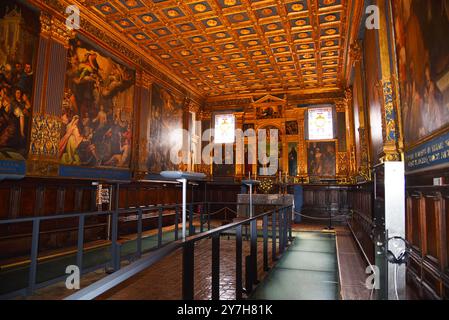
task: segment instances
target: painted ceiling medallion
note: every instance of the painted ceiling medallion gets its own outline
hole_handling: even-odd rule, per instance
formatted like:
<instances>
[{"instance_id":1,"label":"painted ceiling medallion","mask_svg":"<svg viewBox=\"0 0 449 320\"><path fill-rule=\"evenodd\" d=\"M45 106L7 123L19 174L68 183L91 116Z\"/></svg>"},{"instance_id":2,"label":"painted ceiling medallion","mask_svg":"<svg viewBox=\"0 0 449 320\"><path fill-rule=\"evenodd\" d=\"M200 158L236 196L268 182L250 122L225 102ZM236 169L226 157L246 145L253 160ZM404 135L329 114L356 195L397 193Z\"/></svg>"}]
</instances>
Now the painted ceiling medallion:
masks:
<instances>
[{"instance_id":1,"label":"painted ceiling medallion","mask_svg":"<svg viewBox=\"0 0 449 320\"><path fill-rule=\"evenodd\" d=\"M293 11L300 11L304 9L304 6L301 4L293 4L291 7Z\"/></svg>"},{"instance_id":2,"label":"painted ceiling medallion","mask_svg":"<svg viewBox=\"0 0 449 320\"><path fill-rule=\"evenodd\" d=\"M307 24L307 21L303 19L302 19L295 21L295 25L298 26L303 26Z\"/></svg>"},{"instance_id":3,"label":"painted ceiling medallion","mask_svg":"<svg viewBox=\"0 0 449 320\"><path fill-rule=\"evenodd\" d=\"M244 15L240 14L237 14L233 16L233 20L238 21L236 22L240 22L244 20L245 19Z\"/></svg>"},{"instance_id":4,"label":"painted ceiling medallion","mask_svg":"<svg viewBox=\"0 0 449 320\"><path fill-rule=\"evenodd\" d=\"M127 0L123 2L129 7L135 7L139 5L139 3L135 0Z\"/></svg>"},{"instance_id":5,"label":"painted ceiling medallion","mask_svg":"<svg viewBox=\"0 0 449 320\"><path fill-rule=\"evenodd\" d=\"M256 40L250 40L252 41L248 41L248 45L253 46L258 45L258 41Z\"/></svg>"},{"instance_id":6,"label":"painted ceiling medallion","mask_svg":"<svg viewBox=\"0 0 449 320\"><path fill-rule=\"evenodd\" d=\"M193 29L191 25L185 24L181 26L181 30L184 31L189 31Z\"/></svg>"},{"instance_id":7,"label":"painted ceiling medallion","mask_svg":"<svg viewBox=\"0 0 449 320\"><path fill-rule=\"evenodd\" d=\"M252 32L248 29L243 29L239 32L243 35L247 35L251 33Z\"/></svg>"},{"instance_id":8,"label":"painted ceiling medallion","mask_svg":"<svg viewBox=\"0 0 449 320\"><path fill-rule=\"evenodd\" d=\"M306 33L302 32L304 33L299 33L298 36L300 38L307 38L308 37L308 33Z\"/></svg>"},{"instance_id":9,"label":"painted ceiling medallion","mask_svg":"<svg viewBox=\"0 0 449 320\"><path fill-rule=\"evenodd\" d=\"M218 22L216 20L212 19L208 20L207 20L206 24L211 27L217 26Z\"/></svg>"},{"instance_id":10,"label":"painted ceiling medallion","mask_svg":"<svg viewBox=\"0 0 449 320\"><path fill-rule=\"evenodd\" d=\"M334 15L332 13L331 15L327 15L324 19L325 21L330 22L334 21L338 18Z\"/></svg>"},{"instance_id":11,"label":"painted ceiling medallion","mask_svg":"<svg viewBox=\"0 0 449 320\"><path fill-rule=\"evenodd\" d=\"M141 18L143 21L149 23L153 21L154 20L152 16L148 15L143 15Z\"/></svg>"},{"instance_id":12,"label":"painted ceiling medallion","mask_svg":"<svg viewBox=\"0 0 449 320\"><path fill-rule=\"evenodd\" d=\"M176 17L180 15L179 12L173 9L171 9L167 11L167 15L170 17Z\"/></svg>"},{"instance_id":13,"label":"painted ceiling medallion","mask_svg":"<svg viewBox=\"0 0 449 320\"><path fill-rule=\"evenodd\" d=\"M331 5L335 3L337 1L335 0L324 0L323 3L325 5Z\"/></svg>"},{"instance_id":14,"label":"painted ceiling medallion","mask_svg":"<svg viewBox=\"0 0 449 320\"><path fill-rule=\"evenodd\" d=\"M277 29L277 25L273 23L274 24L269 24L267 27L268 30L273 30Z\"/></svg>"},{"instance_id":15,"label":"painted ceiling medallion","mask_svg":"<svg viewBox=\"0 0 449 320\"><path fill-rule=\"evenodd\" d=\"M219 38L225 38L226 37L226 33L220 32L221 33L217 33L216 36Z\"/></svg>"},{"instance_id":16,"label":"painted ceiling medallion","mask_svg":"<svg viewBox=\"0 0 449 320\"><path fill-rule=\"evenodd\" d=\"M105 12L109 13L113 11L112 7L108 5L103 5L100 9Z\"/></svg>"},{"instance_id":17,"label":"painted ceiling medallion","mask_svg":"<svg viewBox=\"0 0 449 320\"><path fill-rule=\"evenodd\" d=\"M235 0L224 0L224 4L227 6L232 6L236 4L238 2Z\"/></svg>"},{"instance_id":18,"label":"painted ceiling medallion","mask_svg":"<svg viewBox=\"0 0 449 320\"><path fill-rule=\"evenodd\" d=\"M206 11L207 7L204 4L200 3L201 4L196 4L194 7L195 11L199 12L203 12Z\"/></svg>"},{"instance_id":19,"label":"painted ceiling medallion","mask_svg":"<svg viewBox=\"0 0 449 320\"><path fill-rule=\"evenodd\" d=\"M139 33L140 34L136 34L134 35L136 39L141 40L146 39L146 37L144 35Z\"/></svg>"},{"instance_id":20,"label":"painted ceiling medallion","mask_svg":"<svg viewBox=\"0 0 449 320\"><path fill-rule=\"evenodd\" d=\"M269 8L264 8L261 12L264 16L268 16L272 14L273 13L273 9Z\"/></svg>"},{"instance_id":21,"label":"painted ceiling medallion","mask_svg":"<svg viewBox=\"0 0 449 320\"><path fill-rule=\"evenodd\" d=\"M328 29L324 32L328 35L333 35L337 33L336 29Z\"/></svg>"},{"instance_id":22,"label":"painted ceiling medallion","mask_svg":"<svg viewBox=\"0 0 449 320\"><path fill-rule=\"evenodd\" d=\"M235 48L235 45L233 44L226 44L224 47L227 49L231 49Z\"/></svg>"},{"instance_id":23,"label":"painted ceiling medallion","mask_svg":"<svg viewBox=\"0 0 449 320\"><path fill-rule=\"evenodd\" d=\"M161 57L161 58L166 59L170 58L170 55L166 54L162 54Z\"/></svg>"}]
</instances>

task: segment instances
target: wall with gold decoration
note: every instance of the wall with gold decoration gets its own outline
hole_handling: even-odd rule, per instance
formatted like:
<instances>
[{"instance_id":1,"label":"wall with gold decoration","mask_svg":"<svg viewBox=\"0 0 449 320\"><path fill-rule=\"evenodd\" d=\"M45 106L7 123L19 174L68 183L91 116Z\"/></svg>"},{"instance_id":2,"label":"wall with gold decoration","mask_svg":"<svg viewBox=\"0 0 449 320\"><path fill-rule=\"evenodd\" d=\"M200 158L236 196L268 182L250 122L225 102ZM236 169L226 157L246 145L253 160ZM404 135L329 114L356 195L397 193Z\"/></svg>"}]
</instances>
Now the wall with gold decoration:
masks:
<instances>
[{"instance_id":1,"label":"wall with gold decoration","mask_svg":"<svg viewBox=\"0 0 449 320\"><path fill-rule=\"evenodd\" d=\"M81 14L80 30L69 30L65 24L65 6L63 1L41 0L22 2L7 0L1 4L0 29L5 35L0 54L0 62L2 66L0 137L0 174L1 178L42 177L58 177L88 179L109 179L128 180L152 176L165 169L197 169L190 159L186 164L170 165L169 157L170 141L166 136L180 129L191 129L189 119L201 116L202 98L186 84L131 45L117 40L112 29L106 23L98 24L95 18L88 13ZM191 143L190 139L171 137L183 145ZM199 143L200 138L195 136L194 143ZM11 34L19 38L9 39Z\"/></svg>"}]
</instances>

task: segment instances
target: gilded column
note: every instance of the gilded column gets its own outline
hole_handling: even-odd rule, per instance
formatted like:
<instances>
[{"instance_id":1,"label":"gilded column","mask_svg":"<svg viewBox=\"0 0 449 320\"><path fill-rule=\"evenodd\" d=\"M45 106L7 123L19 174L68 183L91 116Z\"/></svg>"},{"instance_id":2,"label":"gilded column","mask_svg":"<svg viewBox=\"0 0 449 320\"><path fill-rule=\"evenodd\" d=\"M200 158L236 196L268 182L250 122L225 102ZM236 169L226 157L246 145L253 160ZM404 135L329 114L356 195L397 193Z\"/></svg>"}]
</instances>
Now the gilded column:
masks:
<instances>
[{"instance_id":1,"label":"gilded column","mask_svg":"<svg viewBox=\"0 0 449 320\"><path fill-rule=\"evenodd\" d=\"M397 91L393 83L395 69L392 60L394 60L395 54L390 45L392 31L387 20L389 17L390 8L386 6L386 1L376 1L379 7L379 11L385 13L380 16L380 28L378 31L379 38L380 58L381 71L382 75L381 80L382 102L382 116L383 146L382 161L400 161L402 158L402 136L400 133L400 113L397 102Z\"/></svg>"},{"instance_id":2,"label":"gilded column","mask_svg":"<svg viewBox=\"0 0 449 320\"><path fill-rule=\"evenodd\" d=\"M353 109L357 114L358 123L355 123L355 130L357 130L358 136L358 141L356 141L356 154L357 176L365 181L370 180L370 170L369 139L367 131L368 126L368 122L366 106L363 94L363 87L364 85L362 75L362 46L361 41L358 40L352 44L350 48L350 54L352 58L354 70L353 99Z\"/></svg>"},{"instance_id":3,"label":"gilded column","mask_svg":"<svg viewBox=\"0 0 449 320\"><path fill-rule=\"evenodd\" d=\"M347 146L347 150L349 161L349 175L352 176L357 173L356 167L355 144L354 120L353 107L353 92L352 88L347 88L345 91L345 114L346 132Z\"/></svg>"},{"instance_id":4,"label":"gilded column","mask_svg":"<svg viewBox=\"0 0 449 320\"><path fill-rule=\"evenodd\" d=\"M298 161L297 159L298 165L298 176L303 178L307 178L307 147L305 139L304 116L305 118L305 108L299 109L297 114L298 130Z\"/></svg>"}]
</instances>

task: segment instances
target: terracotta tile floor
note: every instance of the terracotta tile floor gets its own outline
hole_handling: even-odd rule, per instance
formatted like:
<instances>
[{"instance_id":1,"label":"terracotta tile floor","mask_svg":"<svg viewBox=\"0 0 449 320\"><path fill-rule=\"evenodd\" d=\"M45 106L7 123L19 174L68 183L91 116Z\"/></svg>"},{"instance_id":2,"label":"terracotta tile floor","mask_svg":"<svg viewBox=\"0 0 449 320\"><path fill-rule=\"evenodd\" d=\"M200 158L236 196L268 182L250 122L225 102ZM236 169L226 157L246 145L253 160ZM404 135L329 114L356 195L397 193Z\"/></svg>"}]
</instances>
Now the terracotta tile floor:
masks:
<instances>
[{"instance_id":1,"label":"terracotta tile floor","mask_svg":"<svg viewBox=\"0 0 449 320\"><path fill-rule=\"evenodd\" d=\"M100 297L100 299L121 299L126 300L130 299L149 300L171 300L182 299L182 250L177 250L151 267L137 275ZM194 285L194 298L197 300L204 300L211 299L211 239L204 239L195 244L195 265L194 272L195 276ZM222 236L220 242L220 300L230 300L235 299L236 274L235 265L235 241L232 236L229 240L226 236ZM258 279L261 280L266 275L263 270L263 243L261 238L258 242ZM250 246L249 241L243 241L242 249L243 277L242 281L244 285L245 256L249 254ZM268 244L269 267L273 265L271 258L271 240Z\"/></svg>"}]
</instances>

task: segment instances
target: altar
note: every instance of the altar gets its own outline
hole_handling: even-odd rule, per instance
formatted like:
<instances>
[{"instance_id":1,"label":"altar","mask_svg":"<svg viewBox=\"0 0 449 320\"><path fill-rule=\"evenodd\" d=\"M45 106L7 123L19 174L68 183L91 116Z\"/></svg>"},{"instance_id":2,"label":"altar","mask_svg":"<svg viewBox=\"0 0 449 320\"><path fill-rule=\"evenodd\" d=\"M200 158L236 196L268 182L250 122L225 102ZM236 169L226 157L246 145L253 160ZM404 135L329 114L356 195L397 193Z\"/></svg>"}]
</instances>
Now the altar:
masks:
<instances>
[{"instance_id":1,"label":"altar","mask_svg":"<svg viewBox=\"0 0 449 320\"><path fill-rule=\"evenodd\" d=\"M252 201L254 208L254 215L257 215L267 211L272 210L276 207L275 205L283 206L294 205L294 198L292 194L252 194ZM237 197L238 206L237 207L237 218L249 218L249 194L238 194ZM289 211L293 212L293 206Z\"/></svg>"}]
</instances>

